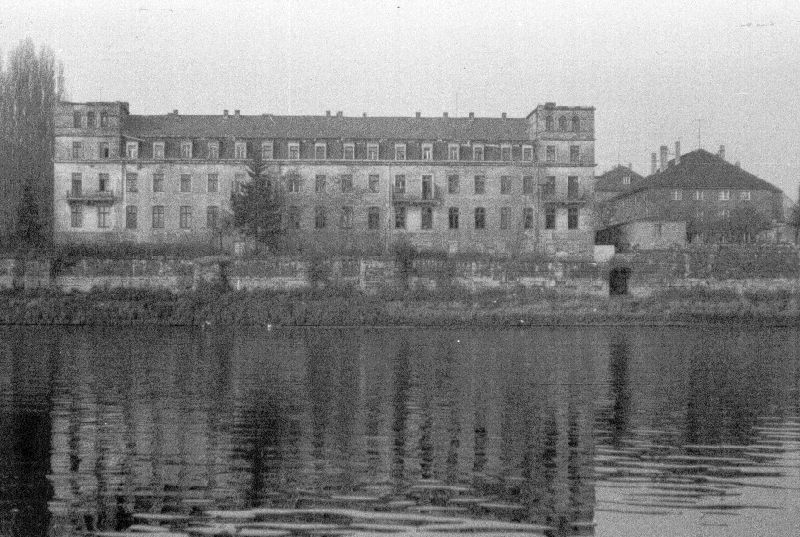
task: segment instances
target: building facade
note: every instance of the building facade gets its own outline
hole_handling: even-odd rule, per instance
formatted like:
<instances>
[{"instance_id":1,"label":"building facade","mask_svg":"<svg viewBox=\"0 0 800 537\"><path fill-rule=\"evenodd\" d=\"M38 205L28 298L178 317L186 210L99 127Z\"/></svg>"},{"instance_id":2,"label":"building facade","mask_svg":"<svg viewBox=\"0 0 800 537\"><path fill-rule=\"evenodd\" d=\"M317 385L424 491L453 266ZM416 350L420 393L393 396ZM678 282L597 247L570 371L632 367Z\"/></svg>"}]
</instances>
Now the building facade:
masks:
<instances>
[{"instance_id":1,"label":"building facade","mask_svg":"<svg viewBox=\"0 0 800 537\"><path fill-rule=\"evenodd\" d=\"M321 116L292 116L224 114L212 116L184 115L132 115L126 102L62 103L57 107L54 210L56 242L94 241L156 243L205 242L215 240L230 209L231 193L249 178L246 167L257 151L272 176L280 178L285 196L284 225L287 249L375 253L387 251L393 244L403 240L422 248L449 252L526 253L573 256L590 255L593 242L594 108L540 105L525 118L433 117L347 117L340 113Z\"/></svg>"}]
</instances>

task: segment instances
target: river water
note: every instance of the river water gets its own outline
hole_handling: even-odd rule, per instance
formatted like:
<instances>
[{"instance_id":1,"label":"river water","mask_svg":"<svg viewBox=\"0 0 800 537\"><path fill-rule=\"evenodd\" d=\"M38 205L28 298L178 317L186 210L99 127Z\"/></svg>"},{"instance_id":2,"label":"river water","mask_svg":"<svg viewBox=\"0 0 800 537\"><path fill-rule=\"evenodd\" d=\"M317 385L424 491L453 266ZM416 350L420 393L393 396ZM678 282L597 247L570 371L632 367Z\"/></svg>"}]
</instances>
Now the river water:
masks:
<instances>
[{"instance_id":1,"label":"river water","mask_svg":"<svg viewBox=\"0 0 800 537\"><path fill-rule=\"evenodd\" d=\"M580 327L495 330L359 329L10 328L0 329L0 536L84 535L91 530L118 530L168 514L175 517L172 527L206 523L207 511L264 508L254 519L278 535L387 535L428 529L435 535L518 535L711 536L800 535L800 330L726 325L712 328Z\"/></svg>"}]
</instances>

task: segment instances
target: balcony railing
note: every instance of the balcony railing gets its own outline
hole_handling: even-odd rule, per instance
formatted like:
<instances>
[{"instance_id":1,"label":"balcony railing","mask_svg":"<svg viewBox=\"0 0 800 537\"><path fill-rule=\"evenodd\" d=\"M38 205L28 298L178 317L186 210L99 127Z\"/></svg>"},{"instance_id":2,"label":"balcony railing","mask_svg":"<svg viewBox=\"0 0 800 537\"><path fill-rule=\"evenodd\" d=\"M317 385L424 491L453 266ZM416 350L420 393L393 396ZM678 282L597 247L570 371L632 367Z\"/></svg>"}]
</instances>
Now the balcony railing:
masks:
<instances>
[{"instance_id":1,"label":"balcony railing","mask_svg":"<svg viewBox=\"0 0 800 537\"><path fill-rule=\"evenodd\" d=\"M118 200L113 191L78 191L70 190L66 192L66 198L68 202L80 202L92 204L113 204Z\"/></svg>"},{"instance_id":2,"label":"balcony railing","mask_svg":"<svg viewBox=\"0 0 800 537\"><path fill-rule=\"evenodd\" d=\"M585 189L581 188L565 191L555 191L544 187L542 190L542 201L545 203L550 203L562 205L567 205L584 204L589 202L591 198L590 194Z\"/></svg>"},{"instance_id":3,"label":"balcony railing","mask_svg":"<svg viewBox=\"0 0 800 537\"><path fill-rule=\"evenodd\" d=\"M428 206L438 206L442 204L442 196L441 189L436 185L431 192L422 192L418 193L400 192L393 191L392 196L392 203L399 205Z\"/></svg>"}]
</instances>

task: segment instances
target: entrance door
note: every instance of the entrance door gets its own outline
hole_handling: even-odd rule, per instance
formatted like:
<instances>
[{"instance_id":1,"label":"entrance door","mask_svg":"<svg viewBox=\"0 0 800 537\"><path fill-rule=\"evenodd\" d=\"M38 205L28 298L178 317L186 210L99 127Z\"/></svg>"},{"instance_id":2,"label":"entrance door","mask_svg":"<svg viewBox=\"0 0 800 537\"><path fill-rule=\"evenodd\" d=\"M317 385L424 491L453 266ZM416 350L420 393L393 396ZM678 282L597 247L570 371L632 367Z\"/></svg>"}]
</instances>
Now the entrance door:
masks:
<instances>
[{"instance_id":1,"label":"entrance door","mask_svg":"<svg viewBox=\"0 0 800 537\"><path fill-rule=\"evenodd\" d=\"M628 280L630 276L630 269L626 267L618 267L612 269L609 274L609 294L613 296L628 295Z\"/></svg>"}]
</instances>

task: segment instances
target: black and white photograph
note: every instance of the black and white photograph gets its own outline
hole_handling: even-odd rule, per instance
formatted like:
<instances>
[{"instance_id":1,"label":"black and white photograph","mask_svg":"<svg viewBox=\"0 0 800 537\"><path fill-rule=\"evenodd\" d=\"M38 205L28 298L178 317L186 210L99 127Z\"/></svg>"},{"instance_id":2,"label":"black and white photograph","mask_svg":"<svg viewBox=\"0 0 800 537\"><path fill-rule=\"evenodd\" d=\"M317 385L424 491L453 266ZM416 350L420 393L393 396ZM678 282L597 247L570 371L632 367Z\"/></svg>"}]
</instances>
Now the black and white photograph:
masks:
<instances>
[{"instance_id":1,"label":"black and white photograph","mask_svg":"<svg viewBox=\"0 0 800 537\"><path fill-rule=\"evenodd\" d=\"M800 532L800 0L570 0L0 0L0 537L795 537Z\"/></svg>"}]
</instances>

